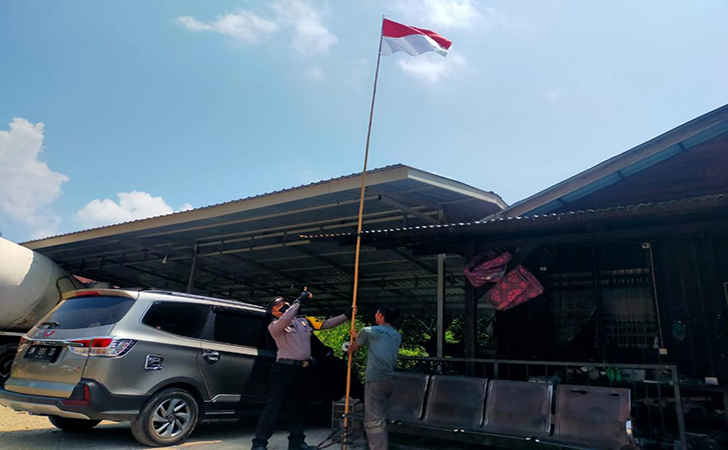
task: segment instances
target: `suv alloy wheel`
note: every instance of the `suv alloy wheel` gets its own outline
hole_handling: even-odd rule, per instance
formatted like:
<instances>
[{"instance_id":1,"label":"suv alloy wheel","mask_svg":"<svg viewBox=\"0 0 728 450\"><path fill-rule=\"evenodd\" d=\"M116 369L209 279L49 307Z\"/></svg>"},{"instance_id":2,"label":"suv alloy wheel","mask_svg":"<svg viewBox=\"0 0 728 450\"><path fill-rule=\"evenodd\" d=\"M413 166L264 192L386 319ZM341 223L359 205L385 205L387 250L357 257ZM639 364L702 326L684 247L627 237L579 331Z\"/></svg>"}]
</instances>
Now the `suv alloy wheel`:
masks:
<instances>
[{"instance_id":1,"label":"suv alloy wheel","mask_svg":"<svg viewBox=\"0 0 728 450\"><path fill-rule=\"evenodd\" d=\"M191 434L197 423L199 415L199 408L196 400L188 391L178 388L171 388L159 392L150 398L144 406L137 417L132 420L131 425L132 434L142 444L154 447L174 445L184 440Z\"/></svg>"}]
</instances>

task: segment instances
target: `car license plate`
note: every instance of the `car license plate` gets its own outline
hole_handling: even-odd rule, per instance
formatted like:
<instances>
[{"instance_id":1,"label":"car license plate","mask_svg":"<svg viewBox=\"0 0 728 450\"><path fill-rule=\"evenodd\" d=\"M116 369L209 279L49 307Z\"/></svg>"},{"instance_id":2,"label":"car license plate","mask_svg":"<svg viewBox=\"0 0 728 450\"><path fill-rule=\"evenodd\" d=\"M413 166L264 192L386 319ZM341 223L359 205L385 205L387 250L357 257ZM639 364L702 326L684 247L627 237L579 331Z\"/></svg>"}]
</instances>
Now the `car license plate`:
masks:
<instances>
[{"instance_id":1,"label":"car license plate","mask_svg":"<svg viewBox=\"0 0 728 450\"><path fill-rule=\"evenodd\" d=\"M38 360L47 361L54 361L60 352L61 348L60 347L44 346L31 346L26 353L25 356L26 359Z\"/></svg>"}]
</instances>

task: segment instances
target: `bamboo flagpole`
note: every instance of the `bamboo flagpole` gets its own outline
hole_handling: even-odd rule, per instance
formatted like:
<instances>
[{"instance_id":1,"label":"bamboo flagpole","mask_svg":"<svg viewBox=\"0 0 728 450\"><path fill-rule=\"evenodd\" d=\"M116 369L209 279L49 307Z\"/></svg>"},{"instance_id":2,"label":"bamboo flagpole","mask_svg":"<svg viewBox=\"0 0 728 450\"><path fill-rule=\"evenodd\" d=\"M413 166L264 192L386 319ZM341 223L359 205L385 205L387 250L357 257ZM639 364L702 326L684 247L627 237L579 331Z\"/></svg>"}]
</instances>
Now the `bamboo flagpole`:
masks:
<instances>
[{"instance_id":1,"label":"bamboo flagpole","mask_svg":"<svg viewBox=\"0 0 728 450\"><path fill-rule=\"evenodd\" d=\"M363 223L363 212L366 182L367 166L368 162L373 118L381 56L383 34L384 16L382 18L382 26L378 48L378 52L370 110L363 168L361 178L361 183L357 230L357 236L355 254L354 278L352 300L352 308L349 345L351 346L354 340L353 335L355 328L359 272L362 227ZM342 449L346 450L348 447L349 421L348 416L350 408L350 399L352 372L353 353L350 351L348 355L347 378L346 386L345 409Z\"/></svg>"},{"instance_id":2,"label":"bamboo flagpole","mask_svg":"<svg viewBox=\"0 0 728 450\"><path fill-rule=\"evenodd\" d=\"M381 56L401 52L414 56L429 52L436 52L442 56L446 56L452 42L432 31L405 25L388 20L382 15L382 20L369 119L365 150L364 163L361 178L361 185L358 218L352 302L352 310L350 332L352 336L355 328L356 312L359 277L359 269L365 188L374 110ZM342 449L348 449L350 400L352 373L353 354L350 350L348 358L344 426L344 437L342 441ZM351 349L354 340L350 335L349 345Z\"/></svg>"}]
</instances>

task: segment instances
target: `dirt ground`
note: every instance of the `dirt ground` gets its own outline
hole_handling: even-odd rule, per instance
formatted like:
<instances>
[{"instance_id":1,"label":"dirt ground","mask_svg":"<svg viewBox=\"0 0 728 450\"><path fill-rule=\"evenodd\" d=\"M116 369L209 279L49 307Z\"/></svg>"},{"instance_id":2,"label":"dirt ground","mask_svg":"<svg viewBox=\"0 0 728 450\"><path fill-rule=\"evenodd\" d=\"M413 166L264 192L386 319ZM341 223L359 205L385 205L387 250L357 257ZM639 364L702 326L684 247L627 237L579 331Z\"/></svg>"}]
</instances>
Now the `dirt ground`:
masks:
<instances>
[{"instance_id":1,"label":"dirt ground","mask_svg":"<svg viewBox=\"0 0 728 450\"><path fill-rule=\"evenodd\" d=\"M133 437L128 423L103 422L90 431L78 434L61 431L52 426L47 418L14 411L8 408L0 407L0 450L58 450L62 449L85 450L139 450L144 448ZM165 448L202 450L236 450L249 449L254 432L253 426L249 424L241 424L236 420L217 420L200 423L188 441L178 446ZM328 428L307 429L307 441L309 445L315 445L322 441L331 432ZM279 432L274 435L269 445L270 450L287 450L287 433Z\"/></svg>"}]
</instances>

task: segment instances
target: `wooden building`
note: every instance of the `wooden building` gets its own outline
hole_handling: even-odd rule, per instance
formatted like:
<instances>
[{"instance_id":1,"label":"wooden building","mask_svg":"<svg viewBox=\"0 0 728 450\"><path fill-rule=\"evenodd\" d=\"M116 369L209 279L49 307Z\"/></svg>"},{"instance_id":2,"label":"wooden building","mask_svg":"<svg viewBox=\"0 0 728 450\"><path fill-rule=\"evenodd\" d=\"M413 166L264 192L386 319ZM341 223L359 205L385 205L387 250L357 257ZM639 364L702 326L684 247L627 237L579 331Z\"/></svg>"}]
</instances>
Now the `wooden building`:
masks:
<instances>
[{"instance_id":1,"label":"wooden building","mask_svg":"<svg viewBox=\"0 0 728 450\"><path fill-rule=\"evenodd\" d=\"M415 255L458 254L469 260L485 250L510 251L516 255L509 265L524 264L544 286L544 294L511 309L495 312L494 333L497 343L495 356L478 342L478 318L483 296L493 284L476 289L466 282L463 299L466 327L463 353L466 371L472 375L478 362L488 367L483 373L489 376L502 376L506 361L513 362L514 378L563 376L581 363L591 363L597 374L585 373L584 382L632 382L635 415L643 415L637 424L646 442L685 442L687 431L715 433L728 430L728 219L728 106L724 106L477 222L365 231L362 242L370 247L407 249ZM321 239L352 243L355 234L320 235ZM676 388L668 392L652 386L663 382ZM666 381L661 370L668 366L676 372ZM447 359L431 359L443 364ZM610 367L620 369L610 374Z\"/></svg>"}]
</instances>

